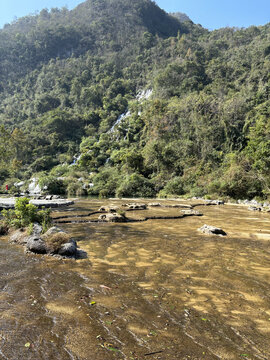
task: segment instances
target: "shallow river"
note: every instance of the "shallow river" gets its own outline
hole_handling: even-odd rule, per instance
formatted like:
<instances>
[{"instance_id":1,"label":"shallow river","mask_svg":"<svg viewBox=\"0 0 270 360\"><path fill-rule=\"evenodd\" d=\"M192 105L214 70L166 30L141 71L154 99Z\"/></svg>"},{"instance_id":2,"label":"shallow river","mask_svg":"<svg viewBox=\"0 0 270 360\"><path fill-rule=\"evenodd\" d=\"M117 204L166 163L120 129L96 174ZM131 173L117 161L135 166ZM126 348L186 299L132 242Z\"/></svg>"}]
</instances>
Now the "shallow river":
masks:
<instances>
[{"instance_id":1,"label":"shallow river","mask_svg":"<svg viewBox=\"0 0 270 360\"><path fill-rule=\"evenodd\" d=\"M17 360L62 360L159 359L166 360L183 359L270 359L270 214L248 211L246 207L224 205L197 207L205 216L170 220L152 220L122 224L103 224L99 223L67 224L62 225L78 241L81 259L68 260L24 254L23 248L9 244L5 238L0 238L0 359ZM54 212L53 216L81 214L97 210L103 204L121 204L125 201L79 200L73 207ZM131 218L142 218L150 214L169 216L179 215L180 209L162 208L126 213ZM203 235L196 230L204 224L221 227L228 233L226 237ZM176 202L163 201L167 204Z\"/></svg>"}]
</instances>

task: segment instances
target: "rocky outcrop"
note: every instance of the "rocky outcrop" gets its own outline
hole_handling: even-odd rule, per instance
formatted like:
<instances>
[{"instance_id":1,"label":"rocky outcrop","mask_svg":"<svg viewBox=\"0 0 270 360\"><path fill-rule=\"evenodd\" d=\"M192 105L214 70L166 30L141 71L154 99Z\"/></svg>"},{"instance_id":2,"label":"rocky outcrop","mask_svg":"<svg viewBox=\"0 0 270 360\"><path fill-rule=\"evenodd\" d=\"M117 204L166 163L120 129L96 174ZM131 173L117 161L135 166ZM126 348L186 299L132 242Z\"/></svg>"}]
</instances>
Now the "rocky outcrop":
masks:
<instances>
[{"instance_id":1,"label":"rocky outcrop","mask_svg":"<svg viewBox=\"0 0 270 360\"><path fill-rule=\"evenodd\" d=\"M58 207L67 206L74 204L74 201L66 199L63 199L55 198L52 196L50 196L50 199L34 199L30 200L30 204L31 203L39 208L44 208L42 207L49 208L54 208ZM13 198L0 198L0 211L4 209L13 209L15 205L16 197L11 197Z\"/></svg>"},{"instance_id":2,"label":"rocky outcrop","mask_svg":"<svg viewBox=\"0 0 270 360\"><path fill-rule=\"evenodd\" d=\"M136 203L132 203L124 205L128 207L128 209L133 210L143 210L147 209L147 205L145 204Z\"/></svg>"},{"instance_id":3,"label":"rocky outcrop","mask_svg":"<svg viewBox=\"0 0 270 360\"><path fill-rule=\"evenodd\" d=\"M206 224L204 225L200 228L197 230L199 231L206 234L212 235L216 235L225 236L227 235L225 231L220 228L214 227L215 226L206 225Z\"/></svg>"},{"instance_id":4,"label":"rocky outcrop","mask_svg":"<svg viewBox=\"0 0 270 360\"><path fill-rule=\"evenodd\" d=\"M114 213L118 211L119 209L119 207L117 206L103 206L101 207L100 207L99 211L108 212Z\"/></svg>"},{"instance_id":5,"label":"rocky outcrop","mask_svg":"<svg viewBox=\"0 0 270 360\"><path fill-rule=\"evenodd\" d=\"M249 205L248 210L253 211L262 211L262 209L263 208L254 206L250 206Z\"/></svg>"},{"instance_id":6,"label":"rocky outcrop","mask_svg":"<svg viewBox=\"0 0 270 360\"><path fill-rule=\"evenodd\" d=\"M74 256L77 252L77 245L76 241L75 241L71 239L70 241L62 245L58 251L58 254L62 256L66 256L70 257Z\"/></svg>"},{"instance_id":7,"label":"rocky outcrop","mask_svg":"<svg viewBox=\"0 0 270 360\"><path fill-rule=\"evenodd\" d=\"M108 214L103 214L99 216L98 220L102 222L126 222L127 220L127 218L123 215L116 213L106 213Z\"/></svg>"},{"instance_id":8,"label":"rocky outcrop","mask_svg":"<svg viewBox=\"0 0 270 360\"><path fill-rule=\"evenodd\" d=\"M45 234L42 234L42 227L38 224L34 224L32 229L32 233L33 234L29 235L26 229L21 229L14 231L10 237L10 242L19 244L25 246L26 251L38 254L44 254L65 256L72 257L76 256L77 250L77 243L72 239L64 231L57 227L53 227L48 230Z\"/></svg>"},{"instance_id":9,"label":"rocky outcrop","mask_svg":"<svg viewBox=\"0 0 270 360\"><path fill-rule=\"evenodd\" d=\"M206 200L205 204L206 206L209 205L207 206L212 205L223 205L226 203L222 200Z\"/></svg>"},{"instance_id":10,"label":"rocky outcrop","mask_svg":"<svg viewBox=\"0 0 270 360\"><path fill-rule=\"evenodd\" d=\"M38 235L32 235L28 237L26 243L26 249L32 252L39 254L44 254L48 253L48 250L45 241L41 239L42 238Z\"/></svg>"},{"instance_id":11,"label":"rocky outcrop","mask_svg":"<svg viewBox=\"0 0 270 360\"><path fill-rule=\"evenodd\" d=\"M258 200L252 199L254 200L250 200L244 199L246 200L237 200L238 204L242 204L252 206L258 207L269 206L269 204L270 203L266 202L264 204L261 202L256 201Z\"/></svg>"},{"instance_id":12,"label":"rocky outcrop","mask_svg":"<svg viewBox=\"0 0 270 360\"><path fill-rule=\"evenodd\" d=\"M26 244L28 235L27 230L23 229L19 229L11 233L10 237L9 238L9 242L15 244L24 245Z\"/></svg>"}]
</instances>

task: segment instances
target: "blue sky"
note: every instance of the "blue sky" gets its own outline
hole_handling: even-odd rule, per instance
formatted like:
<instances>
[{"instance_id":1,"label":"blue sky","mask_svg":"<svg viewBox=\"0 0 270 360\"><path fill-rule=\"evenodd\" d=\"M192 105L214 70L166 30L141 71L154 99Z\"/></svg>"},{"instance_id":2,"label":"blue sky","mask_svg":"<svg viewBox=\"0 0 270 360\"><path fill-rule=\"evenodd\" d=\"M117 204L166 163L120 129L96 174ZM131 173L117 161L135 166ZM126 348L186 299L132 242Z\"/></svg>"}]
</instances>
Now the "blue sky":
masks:
<instances>
[{"instance_id":1,"label":"blue sky","mask_svg":"<svg viewBox=\"0 0 270 360\"><path fill-rule=\"evenodd\" d=\"M214 29L227 26L247 27L251 25L263 25L270 21L270 0L155 0L160 7L169 12L177 12L175 11L185 12L195 23L199 23L203 26L209 29ZM81 0L0 0L0 28L6 23L13 21L15 17L24 16L44 8L59 7L66 6L70 9L83 1Z\"/></svg>"}]
</instances>

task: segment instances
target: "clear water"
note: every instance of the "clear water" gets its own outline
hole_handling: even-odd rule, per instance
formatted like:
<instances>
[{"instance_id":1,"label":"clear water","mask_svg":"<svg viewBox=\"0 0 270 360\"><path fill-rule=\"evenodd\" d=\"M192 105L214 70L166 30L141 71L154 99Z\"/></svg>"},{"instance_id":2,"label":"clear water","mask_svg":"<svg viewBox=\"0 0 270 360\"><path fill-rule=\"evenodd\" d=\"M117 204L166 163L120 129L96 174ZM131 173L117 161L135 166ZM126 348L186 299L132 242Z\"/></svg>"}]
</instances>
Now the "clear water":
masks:
<instances>
[{"instance_id":1,"label":"clear water","mask_svg":"<svg viewBox=\"0 0 270 360\"><path fill-rule=\"evenodd\" d=\"M92 223L63 225L77 240L83 256L81 260L60 260L55 258L24 254L22 247L9 245L6 238L0 238L0 359L54 360L161 359L270 359L270 246L270 214L247 211L246 207L226 206L197 207L205 216L171 220L157 220L120 224L110 224ZM97 210L103 204L122 204L126 201L79 200L73 207L53 214L55 216L81 214ZM154 209L127 213L129 218L142 218L148 215L179 215L181 209L167 208ZM228 233L227 237L201 235L197 229L204 224L221 227Z\"/></svg>"}]
</instances>

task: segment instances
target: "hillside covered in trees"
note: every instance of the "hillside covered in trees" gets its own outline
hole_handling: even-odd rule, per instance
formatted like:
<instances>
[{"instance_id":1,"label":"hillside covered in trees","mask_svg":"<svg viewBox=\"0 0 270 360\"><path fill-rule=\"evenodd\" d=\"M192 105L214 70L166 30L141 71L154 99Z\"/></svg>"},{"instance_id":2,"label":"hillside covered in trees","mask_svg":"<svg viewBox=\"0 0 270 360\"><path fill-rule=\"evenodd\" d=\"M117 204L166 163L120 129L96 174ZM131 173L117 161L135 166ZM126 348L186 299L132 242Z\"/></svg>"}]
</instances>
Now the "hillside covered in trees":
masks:
<instances>
[{"instance_id":1,"label":"hillside covered in trees","mask_svg":"<svg viewBox=\"0 0 270 360\"><path fill-rule=\"evenodd\" d=\"M211 195L237 198L270 197L270 173L270 24L245 29L227 28L209 31L194 23L183 13L167 14L150 0L87 0L73 10L61 9L42 10L38 15L27 16L5 26L0 32L0 185L9 184L13 192L15 183L37 177L41 186L47 186L47 192L109 196L156 196L179 195L198 196Z\"/></svg>"}]
</instances>

